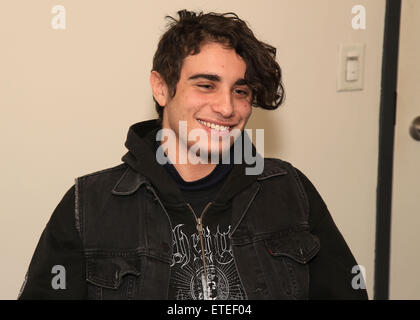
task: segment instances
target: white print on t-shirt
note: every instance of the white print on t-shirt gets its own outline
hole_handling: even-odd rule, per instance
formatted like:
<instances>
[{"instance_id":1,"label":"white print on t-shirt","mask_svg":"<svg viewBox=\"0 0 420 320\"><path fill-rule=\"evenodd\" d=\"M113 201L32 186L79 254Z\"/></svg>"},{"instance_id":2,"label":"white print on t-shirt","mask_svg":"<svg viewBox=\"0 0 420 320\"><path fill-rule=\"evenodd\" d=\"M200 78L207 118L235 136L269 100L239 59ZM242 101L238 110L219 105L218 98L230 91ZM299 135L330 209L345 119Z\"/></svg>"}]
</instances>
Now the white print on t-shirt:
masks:
<instances>
[{"instance_id":1,"label":"white print on t-shirt","mask_svg":"<svg viewBox=\"0 0 420 320\"><path fill-rule=\"evenodd\" d=\"M204 250L206 262L207 280L206 282L202 259L201 244L198 232L187 236L183 230L183 224L178 224L173 230L173 248L171 285L176 288L176 298L180 300L187 299L209 300L244 299L244 293L240 285L239 277L236 269L228 236L231 226L229 226L227 231L221 231L218 225L215 233L211 233L208 227L203 230L204 244Z\"/></svg>"},{"instance_id":2,"label":"white print on t-shirt","mask_svg":"<svg viewBox=\"0 0 420 320\"><path fill-rule=\"evenodd\" d=\"M174 247L173 256L171 267L176 264L182 263L181 269L190 262L192 257L195 262L198 258L201 262L201 244L199 234L197 233L191 235L191 239L185 235L181 228L184 224L178 224L173 231L173 243ZM227 237L231 227L230 225L227 232L220 232L218 225L217 227L217 232L212 236L208 227L203 229L204 247L206 259L209 259L210 264L215 261L219 264L229 264L233 258L231 247L227 245Z\"/></svg>"}]
</instances>

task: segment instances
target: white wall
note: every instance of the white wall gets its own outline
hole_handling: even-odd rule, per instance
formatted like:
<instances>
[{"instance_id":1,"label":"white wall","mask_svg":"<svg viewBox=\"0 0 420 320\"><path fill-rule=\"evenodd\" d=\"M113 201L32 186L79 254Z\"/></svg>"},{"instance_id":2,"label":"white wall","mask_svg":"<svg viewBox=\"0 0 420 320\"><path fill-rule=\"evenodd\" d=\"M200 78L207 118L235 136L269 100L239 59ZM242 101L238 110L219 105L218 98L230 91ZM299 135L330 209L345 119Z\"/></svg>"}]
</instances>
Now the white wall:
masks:
<instances>
[{"instance_id":1,"label":"white wall","mask_svg":"<svg viewBox=\"0 0 420 320\"><path fill-rule=\"evenodd\" d=\"M0 250L2 257L0 268L0 298L15 300L39 237L53 210L77 176L118 164L125 151L123 144L129 125L155 116L148 80L152 58L160 35L165 29L164 16L183 8L222 12L233 11L248 22L259 38L277 47L286 91L286 104L275 112L254 112L249 127L264 127L266 156L275 156L292 162L308 176L317 187L359 263L366 267L369 296L373 295L373 276L378 126L382 47L385 0L314 0L206 1L199 0L111 1L97 0L83 1L57 0L21 1L4 0L0 2L0 106L1 110L0 131L2 177L0 211ZM336 74L338 66L338 43L362 42L366 44L365 90L356 92L336 93ZM367 30L351 29L351 7L357 4L365 5L367 12ZM51 29L51 8L59 3L67 9L67 30Z\"/></svg>"}]
</instances>

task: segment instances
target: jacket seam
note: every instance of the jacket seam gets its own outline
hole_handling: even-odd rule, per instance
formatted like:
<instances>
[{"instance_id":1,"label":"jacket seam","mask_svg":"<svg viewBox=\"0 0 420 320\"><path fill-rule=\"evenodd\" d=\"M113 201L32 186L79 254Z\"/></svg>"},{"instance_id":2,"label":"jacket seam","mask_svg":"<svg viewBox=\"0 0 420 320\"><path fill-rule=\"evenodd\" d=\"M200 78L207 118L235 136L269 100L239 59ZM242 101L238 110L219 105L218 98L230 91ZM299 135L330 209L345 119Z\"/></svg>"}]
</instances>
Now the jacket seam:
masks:
<instances>
[{"instance_id":1,"label":"jacket seam","mask_svg":"<svg viewBox=\"0 0 420 320\"><path fill-rule=\"evenodd\" d=\"M112 191L113 195L116 190L115 190L127 175L128 174L128 170L130 169L126 168L121 176L118 180L116 184L114 186ZM118 191L117 193L120 194L131 194L132 192L132 190L127 191L123 192Z\"/></svg>"},{"instance_id":2,"label":"jacket seam","mask_svg":"<svg viewBox=\"0 0 420 320\"><path fill-rule=\"evenodd\" d=\"M249 209L255 198L257 194L260 190L261 189L261 185L262 184L258 183L252 196L251 199L247 205L247 206L239 220L236 225L231 232L229 237L230 239L241 223ZM250 188L252 188L251 186Z\"/></svg>"},{"instance_id":3,"label":"jacket seam","mask_svg":"<svg viewBox=\"0 0 420 320\"><path fill-rule=\"evenodd\" d=\"M99 171L94 172L84 175L83 175L78 178L82 178L89 177L113 171L122 170L125 165L126 167L126 164L124 163L122 163L118 165L113 167L104 169Z\"/></svg>"},{"instance_id":4,"label":"jacket seam","mask_svg":"<svg viewBox=\"0 0 420 320\"><path fill-rule=\"evenodd\" d=\"M257 258L256 260L257 260L261 273L262 276L264 280L265 288L267 296L270 297L272 296L271 290L269 286L267 285L268 283L266 273L264 272L264 268L261 264L261 259L258 253L258 251L255 245L255 241L253 244L252 242L252 247ZM264 289L263 292L264 294ZM255 291L254 292L255 294Z\"/></svg>"},{"instance_id":5,"label":"jacket seam","mask_svg":"<svg viewBox=\"0 0 420 320\"><path fill-rule=\"evenodd\" d=\"M81 238L82 235L81 232L80 224L79 201L79 182L77 177L75 180L75 226Z\"/></svg>"},{"instance_id":6,"label":"jacket seam","mask_svg":"<svg viewBox=\"0 0 420 320\"><path fill-rule=\"evenodd\" d=\"M130 167L127 167L124 171L123 173L114 186L111 192L112 194L120 196L124 196L131 195L137 191L146 181L145 179L141 180L143 178L145 178L137 172L133 171ZM131 189L127 188L126 189L125 191L120 191L117 189L121 186L120 185L127 177L127 176L131 174L134 174L138 176L140 176L140 181L136 181L135 183L131 183L130 188Z\"/></svg>"},{"instance_id":7,"label":"jacket seam","mask_svg":"<svg viewBox=\"0 0 420 320\"><path fill-rule=\"evenodd\" d=\"M264 167L267 168L267 164L269 163L274 164L274 168L270 167L257 177L257 180L261 181L262 180L268 179L274 176L282 175L287 174L287 170L285 169L283 164L286 162L282 160L274 158L264 158L265 162Z\"/></svg>"},{"instance_id":8,"label":"jacket seam","mask_svg":"<svg viewBox=\"0 0 420 320\"><path fill-rule=\"evenodd\" d=\"M282 237L286 236L300 232L307 232L311 233L309 229L309 225L305 223L283 230L274 232L270 232L260 233L250 237L231 238L232 244L238 246L245 245L261 241L271 240L273 236Z\"/></svg>"},{"instance_id":9,"label":"jacket seam","mask_svg":"<svg viewBox=\"0 0 420 320\"><path fill-rule=\"evenodd\" d=\"M308 223L310 207L308 198L304 188L295 168L290 164L289 163L290 170L291 170L293 174L292 174L296 183L298 191L298 193L300 196L301 200L303 200L303 211L305 215L305 222ZM301 201L297 202L301 205Z\"/></svg>"},{"instance_id":10,"label":"jacket seam","mask_svg":"<svg viewBox=\"0 0 420 320\"><path fill-rule=\"evenodd\" d=\"M127 165L123 163L116 166L97 171L95 172L78 177L75 180L75 226L84 244L84 216L83 214L84 210L83 191L83 187L82 185L85 178L91 177L105 173L121 170Z\"/></svg>"},{"instance_id":11,"label":"jacket seam","mask_svg":"<svg viewBox=\"0 0 420 320\"><path fill-rule=\"evenodd\" d=\"M124 251L120 252L116 251L117 252L111 252L96 250L89 249L89 250L84 252L85 258L89 260L97 258L105 258L103 259L110 258L136 258L147 257L155 259L162 262L169 263L172 261L171 257L166 256L162 255L162 254L144 251L143 250L134 252L128 252Z\"/></svg>"}]
</instances>

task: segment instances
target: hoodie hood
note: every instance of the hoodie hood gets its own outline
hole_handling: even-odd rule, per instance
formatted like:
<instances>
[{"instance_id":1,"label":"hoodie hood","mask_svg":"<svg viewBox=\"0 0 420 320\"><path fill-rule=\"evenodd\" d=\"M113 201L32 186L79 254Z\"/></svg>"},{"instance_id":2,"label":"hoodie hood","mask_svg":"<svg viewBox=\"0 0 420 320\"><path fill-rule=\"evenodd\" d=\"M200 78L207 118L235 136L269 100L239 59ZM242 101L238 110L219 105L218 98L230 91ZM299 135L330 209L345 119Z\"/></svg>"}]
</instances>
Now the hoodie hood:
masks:
<instances>
[{"instance_id":1,"label":"hoodie hood","mask_svg":"<svg viewBox=\"0 0 420 320\"><path fill-rule=\"evenodd\" d=\"M128 151L122 158L122 161L147 178L156 191L163 202L167 204L179 205L184 202L182 194L177 184L169 174L165 168L157 162L155 149L156 135L161 128L158 120L149 120L134 124L130 126L125 144ZM246 164L242 163L240 164L234 164L222 187L219 191L215 199L215 203L224 203L228 202L238 193L247 187L255 181L257 176L253 175L245 175ZM254 145L253 150L255 151Z\"/></svg>"}]
</instances>

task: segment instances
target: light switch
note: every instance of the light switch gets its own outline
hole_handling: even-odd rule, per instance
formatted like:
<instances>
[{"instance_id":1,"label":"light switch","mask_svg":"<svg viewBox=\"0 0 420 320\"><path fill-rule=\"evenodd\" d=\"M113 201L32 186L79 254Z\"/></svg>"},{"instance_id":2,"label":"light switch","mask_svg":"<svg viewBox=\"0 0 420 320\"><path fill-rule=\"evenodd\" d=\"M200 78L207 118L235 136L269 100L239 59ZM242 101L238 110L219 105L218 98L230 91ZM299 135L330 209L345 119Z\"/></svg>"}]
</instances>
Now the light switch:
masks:
<instances>
[{"instance_id":1,"label":"light switch","mask_svg":"<svg viewBox=\"0 0 420 320\"><path fill-rule=\"evenodd\" d=\"M337 80L337 91L344 91L363 90L363 77L365 48L365 44L351 44L347 45L341 44L339 50L339 62Z\"/></svg>"},{"instance_id":2,"label":"light switch","mask_svg":"<svg viewBox=\"0 0 420 320\"><path fill-rule=\"evenodd\" d=\"M357 81L359 76L359 63L360 65L359 57L356 52L352 52L352 53L347 55L346 66L346 81Z\"/></svg>"}]
</instances>

